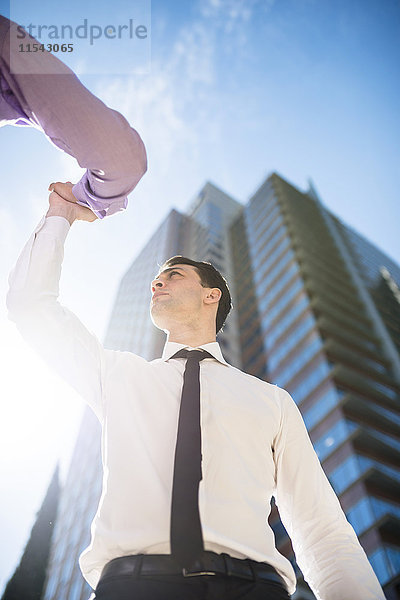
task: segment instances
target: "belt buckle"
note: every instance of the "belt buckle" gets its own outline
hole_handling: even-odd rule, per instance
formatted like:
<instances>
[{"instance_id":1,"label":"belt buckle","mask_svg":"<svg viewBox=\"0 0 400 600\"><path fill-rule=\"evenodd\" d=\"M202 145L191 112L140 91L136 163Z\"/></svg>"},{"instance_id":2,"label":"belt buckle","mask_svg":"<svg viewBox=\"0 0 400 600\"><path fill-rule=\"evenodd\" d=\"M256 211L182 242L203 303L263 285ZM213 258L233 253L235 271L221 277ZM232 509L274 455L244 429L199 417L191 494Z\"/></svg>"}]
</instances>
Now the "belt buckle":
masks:
<instances>
[{"instance_id":1,"label":"belt buckle","mask_svg":"<svg viewBox=\"0 0 400 600\"><path fill-rule=\"evenodd\" d=\"M182 571L183 576L187 578L188 577L202 576L211 575L216 575L216 573L212 571L207 571L203 570L193 571L183 568Z\"/></svg>"}]
</instances>

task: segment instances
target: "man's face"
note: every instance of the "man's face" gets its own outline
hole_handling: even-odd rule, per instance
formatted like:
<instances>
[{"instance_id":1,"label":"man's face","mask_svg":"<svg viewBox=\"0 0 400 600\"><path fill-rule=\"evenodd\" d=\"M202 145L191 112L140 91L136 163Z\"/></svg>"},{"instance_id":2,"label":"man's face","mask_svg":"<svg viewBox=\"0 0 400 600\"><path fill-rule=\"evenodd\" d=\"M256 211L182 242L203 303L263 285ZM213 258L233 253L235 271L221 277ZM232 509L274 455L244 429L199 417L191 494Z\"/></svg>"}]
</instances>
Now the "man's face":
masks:
<instances>
[{"instance_id":1,"label":"man's face","mask_svg":"<svg viewBox=\"0 0 400 600\"><path fill-rule=\"evenodd\" d=\"M152 295L150 310L153 323L159 328L170 332L170 326L175 326L180 323L183 325L199 317L205 294L207 289L202 286L200 277L195 267L184 264L178 264L163 270L153 281L151 285Z\"/></svg>"}]
</instances>

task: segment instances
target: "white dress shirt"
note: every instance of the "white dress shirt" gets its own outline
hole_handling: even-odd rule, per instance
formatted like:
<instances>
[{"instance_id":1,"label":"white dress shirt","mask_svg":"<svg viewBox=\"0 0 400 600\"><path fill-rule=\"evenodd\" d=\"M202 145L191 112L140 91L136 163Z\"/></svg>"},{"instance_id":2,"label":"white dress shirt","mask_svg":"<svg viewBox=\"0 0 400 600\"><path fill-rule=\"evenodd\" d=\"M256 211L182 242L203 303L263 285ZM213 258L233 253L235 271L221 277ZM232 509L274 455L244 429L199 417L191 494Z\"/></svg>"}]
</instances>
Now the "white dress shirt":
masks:
<instances>
[{"instance_id":1,"label":"white dress shirt","mask_svg":"<svg viewBox=\"0 0 400 600\"><path fill-rule=\"evenodd\" d=\"M298 563L318 600L383 600L384 596L377 579L318 461L298 408L287 392L226 364L217 342L200 346L214 356L202 361L200 367L203 476L199 491L199 505L205 549L269 563L281 574L290 593L294 593L296 580L292 565L275 548L274 535L268 524L271 496L275 497L282 520L291 538ZM83 575L94 589L105 563L116 557L133 554L170 554L169 530L174 457L179 409L185 359L170 359L184 344L166 343L162 358L149 362L132 353L106 350L72 313L57 302L64 242L70 225L62 216L42 220L24 249L10 278L8 301L10 315L24 335L65 379L71 383L91 406L103 425L102 450L104 470L103 493L92 527L92 541L79 560Z\"/></svg>"}]
</instances>

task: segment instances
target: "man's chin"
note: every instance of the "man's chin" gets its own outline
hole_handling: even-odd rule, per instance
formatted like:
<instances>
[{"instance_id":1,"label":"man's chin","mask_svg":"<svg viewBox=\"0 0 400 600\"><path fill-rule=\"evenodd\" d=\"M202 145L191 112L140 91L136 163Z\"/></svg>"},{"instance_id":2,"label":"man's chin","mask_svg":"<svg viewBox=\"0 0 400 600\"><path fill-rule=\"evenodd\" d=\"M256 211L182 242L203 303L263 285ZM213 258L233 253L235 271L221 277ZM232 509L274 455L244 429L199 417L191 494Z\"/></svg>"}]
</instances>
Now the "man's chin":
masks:
<instances>
[{"instance_id":1,"label":"man's chin","mask_svg":"<svg viewBox=\"0 0 400 600\"><path fill-rule=\"evenodd\" d=\"M153 304L150 308L150 315L153 325L157 328L163 331L167 332L168 330L168 325L167 320L165 317L165 313L164 315L160 314L162 312L157 310L157 308Z\"/></svg>"}]
</instances>

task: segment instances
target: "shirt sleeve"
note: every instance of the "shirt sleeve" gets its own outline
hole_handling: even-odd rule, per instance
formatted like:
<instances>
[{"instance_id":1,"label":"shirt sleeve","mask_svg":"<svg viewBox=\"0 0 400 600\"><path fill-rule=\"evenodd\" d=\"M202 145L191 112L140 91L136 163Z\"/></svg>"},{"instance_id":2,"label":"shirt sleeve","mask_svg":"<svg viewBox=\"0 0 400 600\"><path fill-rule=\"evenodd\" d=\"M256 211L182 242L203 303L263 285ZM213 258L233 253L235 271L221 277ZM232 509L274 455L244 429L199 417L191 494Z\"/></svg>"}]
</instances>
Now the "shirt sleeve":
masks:
<instances>
[{"instance_id":1,"label":"shirt sleeve","mask_svg":"<svg viewBox=\"0 0 400 600\"><path fill-rule=\"evenodd\" d=\"M145 148L141 138L135 129L131 128L125 118L116 111L108 109L107 120L113 119L112 125L105 122L105 116L101 122L102 128L93 125L96 138L90 143L86 142L80 147L73 150L80 166L88 167L81 179L72 189L78 203L91 209L98 218L102 219L125 209L128 203L127 196L135 188L147 169L147 161ZM95 153L92 147L96 148Z\"/></svg>"},{"instance_id":2,"label":"shirt sleeve","mask_svg":"<svg viewBox=\"0 0 400 600\"><path fill-rule=\"evenodd\" d=\"M64 242L70 228L69 222L65 218L55 216L42 219L24 248L9 278L10 287L7 297L7 304L10 319L15 322L22 335L57 373L77 390L80 395L86 400L101 421L103 411L102 392L104 385L107 357L113 355L112 351L105 350L96 337L80 321L73 313L61 305L58 300L60 275L63 256Z\"/></svg>"},{"instance_id":3,"label":"shirt sleeve","mask_svg":"<svg viewBox=\"0 0 400 600\"><path fill-rule=\"evenodd\" d=\"M275 496L282 521L291 539L298 564L305 578L318 600L386 600L382 589L365 553L358 540L353 528L347 520L336 496L321 466L313 447L299 410L289 394L277 387L282 414L279 432L275 440L274 449L276 472L276 489Z\"/></svg>"},{"instance_id":4,"label":"shirt sleeve","mask_svg":"<svg viewBox=\"0 0 400 600\"><path fill-rule=\"evenodd\" d=\"M99 219L124 209L127 205L127 197L147 170L147 158L145 146L139 134L119 112L110 108L84 86L70 68L50 52L25 53L19 51L20 42L19 25L0 15L0 58L1 70L5 85L4 98L7 102L2 104L8 115L18 119L19 124L29 124L42 130L55 145L75 158L80 166L87 171L72 190L79 204L90 208Z\"/></svg>"}]
</instances>

